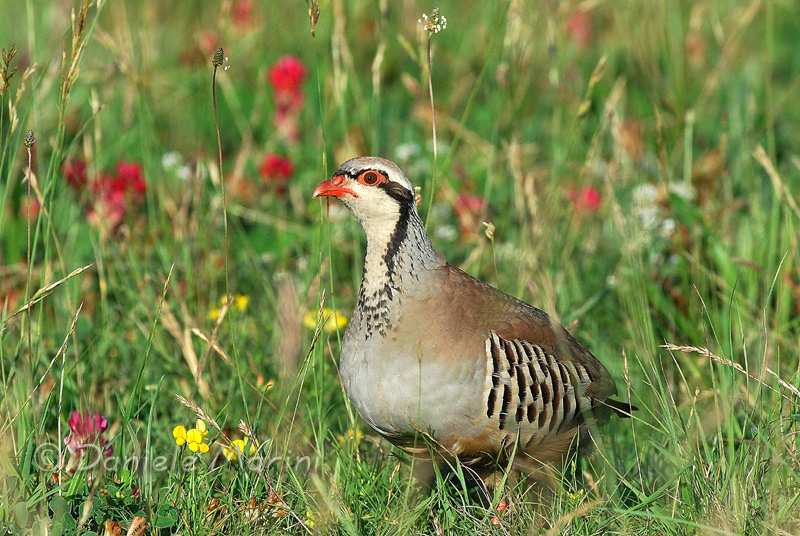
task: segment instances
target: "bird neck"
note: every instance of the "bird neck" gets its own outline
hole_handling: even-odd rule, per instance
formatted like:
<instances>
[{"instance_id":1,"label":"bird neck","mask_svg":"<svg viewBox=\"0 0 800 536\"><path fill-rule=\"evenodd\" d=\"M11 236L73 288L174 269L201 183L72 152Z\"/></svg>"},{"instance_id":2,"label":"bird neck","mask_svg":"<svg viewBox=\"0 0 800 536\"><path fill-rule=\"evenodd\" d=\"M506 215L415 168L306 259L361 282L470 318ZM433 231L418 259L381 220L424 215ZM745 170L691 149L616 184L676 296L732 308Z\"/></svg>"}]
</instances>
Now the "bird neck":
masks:
<instances>
[{"instance_id":1,"label":"bird neck","mask_svg":"<svg viewBox=\"0 0 800 536\"><path fill-rule=\"evenodd\" d=\"M416 294L425 290L419 288L420 276L425 272L443 266L446 262L434 247L425 230L424 225L413 206L408 205L401 208L398 218L394 226L365 226L367 234L367 247L363 276L356 309L360 314L360 320L365 323L368 338L373 331L385 335L393 320L389 307L390 303L400 301L403 295Z\"/></svg>"}]
</instances>

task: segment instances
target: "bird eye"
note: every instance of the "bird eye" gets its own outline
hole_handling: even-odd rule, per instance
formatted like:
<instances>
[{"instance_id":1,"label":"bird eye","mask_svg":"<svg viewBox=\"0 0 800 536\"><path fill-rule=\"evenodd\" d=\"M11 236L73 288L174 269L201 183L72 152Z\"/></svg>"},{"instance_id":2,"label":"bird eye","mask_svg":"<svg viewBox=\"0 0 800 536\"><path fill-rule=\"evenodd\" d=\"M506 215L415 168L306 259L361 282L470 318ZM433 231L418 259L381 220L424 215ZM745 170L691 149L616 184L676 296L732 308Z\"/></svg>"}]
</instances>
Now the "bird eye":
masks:
<instances>
[{"instance_id":1,"label":"bird eye","mask_svg":"<svg viewBox=\"0 0 800 536\"><path fill-rule=\"evenodd\" d=\"M377 172L373 171L367 171L362 174L359 179L360 182L366 185L372 186L377 184L381 181L381 176Z\"/></svg>"}]
</instances>

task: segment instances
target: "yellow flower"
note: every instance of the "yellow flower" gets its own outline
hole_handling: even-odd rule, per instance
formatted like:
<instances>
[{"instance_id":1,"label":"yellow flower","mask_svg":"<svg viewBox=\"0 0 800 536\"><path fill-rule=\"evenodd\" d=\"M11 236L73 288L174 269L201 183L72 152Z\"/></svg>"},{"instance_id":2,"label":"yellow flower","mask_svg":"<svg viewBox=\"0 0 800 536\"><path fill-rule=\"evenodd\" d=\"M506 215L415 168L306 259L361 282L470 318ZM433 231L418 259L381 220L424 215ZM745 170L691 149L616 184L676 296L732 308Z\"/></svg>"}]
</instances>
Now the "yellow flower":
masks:
<instances>
[{"instance_id":1,"label":"yellow flower","mask_svg":"<svg viewBox=\"0 0 800 536\"><path fill-rule=\"evenodd\" d=\"M246 307L249 301L249 297L245 295L237 294L234 303L236 307L239 311L243 311Z\"/></svg>"},{"instance_id":2,"label":"yellow flower","mask_svg":"<svg viewBox=\"0 0 800 536\"><path fill-rule=\"evenodd\" d=\"M327 317L328 321L324 324L324 331L330 333L334 332L345 327L348 322L348 318L336 309L324 307L322 312L323 322ZM304 316L303 322L305 326L311 329L315 329L319 310L314 311L308 311Z\"/></svg>"},{"instance_id":3,"label":"yellow flower","mask_svg":"<svg viewBox=\"0 0 800 536\"><path fill-rule=\"evenodd\" d=\"M201 432L203 437L207 436L208 435L208 431L206 427L206 425L204 421L200 419L196 419L196 429Z\"/></svg>"},{"instance_id":4,"label":"yellow flower","mask_svg":"<svg viewBox=\"0 0 800 536\"><path fill-rule=\"evenodd\" d=\"M264 392L270 391L274 386L275 382L271 379L265 382L265 380L263 376L259 374L256 380L256 386Z\"/></svg>"},{"instance_id":5,"label":"yellow flower","mask_svg":"<svg viewBox=\"0 0 800 536\"><path fill-rule=\"evenodd\" d=\"M199 451L202 453L208 452L209 447L204 441L204 437L203 432L197 429L192 429L187 431L186 441L190 450L193 452L197 452Z\"/></svg>"},{"instance_id":6,"label":"yellow flower","mask_svg":"<svg viewBox=\"0 0 800 536\"><path fill-rule=\"evenodd\" d=\"M314 521L314 517L310 510L306 510L306 516L307 520L306 523L309 528L313 528L315 523Z\"/></svg>"},{"instance_id":7,"label":"yellow flower","mask_svg":"<svg viewBox=\"0 0 800 536\"><path fill-rule=\"evenodd\" d=\"M218 302L220 307L216 307L209 310L208 317L211 320L218 320L221 309L231 298L227 295L223 295ZM233 298L233 302L232 306L236 307L237 310L242 311L247 307L249 300L248 296L240 294L236 294Z\"/></svg>"},{"instance_id":8,"label":"yellow flower","mask_svg":"<svg viewBox=\"0 0 800 536\"><path fill-rule=\"evenodd\" d=\"M247 452L247 456L253 456L256 452L257 442L253 441L249 439L237 439L232 442L232 447L224 447L223 453L228 460L235 461L238 459L238 455Z\"/></svg>"},{"instance_id":9,"label":"yellow flower","mask_svg":"<svg viewBox=\"0 0 800 536\"><path fill-rule=\"evenodd\" d=\"M356 444L358 445L365 435L360 430L351 428L347 430L341 438L341 442L352 440L355 440Z\"/></svg>"},{"instance_id":10,"label":"yellow flower","mask_svg":"<svg viewBox=\"0 0 800 536\"><path fill-rule=\"evenodd\" d=\"M205 423L199 419L196 422L196 427L188 430L182 425L176 426L173 430L173 435L177 445L181 446L187 444L189 448L192 452L199 452L203 453L208 452L209 446L205 443L204 439L208 434Z\"/></svg>"},{"instance_id":11,"label":"yellow flower","mask_svg":"<svg viewBox=\"0 0 800 536\"><path fill-rule=\"evenodd\" d=\"M184 426L180 425L173 428L173 436L175 439L177 446L181 446L186 443L187 436L187 432Z\"/></svg>"}]
</instances>

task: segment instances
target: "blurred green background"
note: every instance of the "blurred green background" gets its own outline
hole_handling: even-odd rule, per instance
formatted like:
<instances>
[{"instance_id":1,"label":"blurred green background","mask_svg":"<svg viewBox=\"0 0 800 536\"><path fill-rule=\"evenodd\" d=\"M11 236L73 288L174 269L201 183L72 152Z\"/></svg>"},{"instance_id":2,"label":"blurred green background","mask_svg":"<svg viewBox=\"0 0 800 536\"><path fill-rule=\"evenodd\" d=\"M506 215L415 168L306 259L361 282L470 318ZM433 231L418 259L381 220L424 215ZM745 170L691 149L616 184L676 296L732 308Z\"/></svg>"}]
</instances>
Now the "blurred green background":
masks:
<instances>
[{"instance_id":1,"label":"blurred green background","mask_svg":"<svg viewBox=\"0 0 800 536\"><path fill-rule=\"evenodd\" d=\"M798 7L793 0L637 2L567 1L450 2L322 1L313 31L306 2L35 2L0 2L0 47L5 49L0 80L0 438L0 533L128 530L139 513L153 533L532 533L798 534L798 356L800 176L800 72ZM417 492L404 455L381 442L348 407L336 370L340 336L334 316L349 317L357 294L363 258L363 232L341 205L310 200L312 190L346 159L368 153L395 160L420 190L420 210L436 246L456 265L555 316L612 371L621 393L641 409L634 420L613 422L598 434L595 455L569 466L551 507L541 509L513 485L486 498L451 474L428 492ZM72 412L104 415L115 457L157 452L199 461L194 471L77 471L34 463L40 444L64 444ZM315 460L310 472L283 463L257 473L211 457L241 437L257 438L261 455ZM199 456L176 446L171 430L196 419L175 395L180 393L208 416L210 454ZM428 37L419 18L438 6L448 26L430 39L438 148L435 173L426 57ZM212 54L221 45L227 58L214 75L222 167L220 172L212 93ZM330 319L315 339L322 294ZM502 514L495 507L506 494L514 499ZM23 138L34 131L30 162Z\"/></svg>"}]
</instances>

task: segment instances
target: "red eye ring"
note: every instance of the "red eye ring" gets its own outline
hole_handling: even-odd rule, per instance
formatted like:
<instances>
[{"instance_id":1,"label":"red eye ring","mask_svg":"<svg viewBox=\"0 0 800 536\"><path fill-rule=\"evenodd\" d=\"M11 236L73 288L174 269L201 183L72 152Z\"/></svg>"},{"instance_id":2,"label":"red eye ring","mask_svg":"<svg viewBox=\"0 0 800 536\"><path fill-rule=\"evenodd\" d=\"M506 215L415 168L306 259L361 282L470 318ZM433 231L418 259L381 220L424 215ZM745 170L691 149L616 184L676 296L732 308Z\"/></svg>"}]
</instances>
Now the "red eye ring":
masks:
<instances>
[{"instance_id":1,"label":"red eye ring","mask_svg":"<svg viewBox=\"0 0 800 536\"><path fill-rule=\"evenodd\" d=\"M385 181L385 179L382 175L377 172L373 170L369 170L362 173L358 178L358 182L365 185L370 186L374 186L381 183Z\"/></svg>"}]
</instances>

